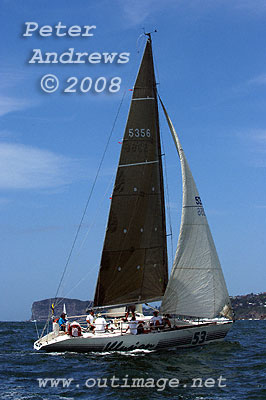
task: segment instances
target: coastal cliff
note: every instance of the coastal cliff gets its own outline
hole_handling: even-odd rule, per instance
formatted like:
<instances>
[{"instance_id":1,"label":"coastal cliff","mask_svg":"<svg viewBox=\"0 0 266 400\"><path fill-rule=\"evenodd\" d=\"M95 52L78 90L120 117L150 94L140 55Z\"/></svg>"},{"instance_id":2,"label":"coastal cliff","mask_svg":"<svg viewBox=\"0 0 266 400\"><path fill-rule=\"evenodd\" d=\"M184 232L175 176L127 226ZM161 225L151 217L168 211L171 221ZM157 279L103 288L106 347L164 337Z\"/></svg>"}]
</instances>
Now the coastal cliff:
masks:
<instances>
[{"instance_id":1,"label":"coastal cliff","mask_svg":"<svg viewBox=\"0 0 266 400\"><path fill-rule=\"evenodd\" d=\"M88 300L86 301L82 301L77 299L61 298L57 298L57 302L59 305L55 307L55 311L54 315L59 317L63 310L63 306L65 303L66 307L67 315L70 316L83 315L86 313L86 309L92 305L92 302ZM51 309L51 305L54 299L43 299L45 300L35 301L32 305L32 309L31 320L42 321L46 320L50 309Z\"/></svg>"}]
</instances>

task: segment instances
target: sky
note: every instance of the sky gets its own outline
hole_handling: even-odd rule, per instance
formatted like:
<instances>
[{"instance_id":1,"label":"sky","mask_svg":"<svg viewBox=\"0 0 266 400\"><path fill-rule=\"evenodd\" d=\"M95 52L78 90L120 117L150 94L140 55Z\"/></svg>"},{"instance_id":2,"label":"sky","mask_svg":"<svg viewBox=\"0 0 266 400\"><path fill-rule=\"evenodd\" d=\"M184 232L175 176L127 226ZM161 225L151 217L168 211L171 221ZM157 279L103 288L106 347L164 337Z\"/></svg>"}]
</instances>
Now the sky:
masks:
<instances>
[{"instance_id":1,"label":"sky","mask_svg":"<svg viewBox=\"0 0 266 400\"><path fill-rule=\"evenodd\" d=\"M1 243L0 320L26 320L30 318L32 303L55 295L108 139L113 128L111 139L59 295L86 300L93 298L112 190L131 94L145 42L143 32L158 30L152 35L158 89L178 133L202 198L224 273L230 295L265 292L266 230L266 4L264 0L203 0L111 0L61 0L44 2L39 0L1 0L0 5L0 36L0 181ZM181 209L181 189L180 166L166 124L160 111L162 138L164 146L170 209L174 249L177 243ZM101 53L129 53L127 63L89 63L29 63L35 53L55 52L59 56L70 49L74 52ZM93 36L57 36L55 27L59 22L68 28L74 25L82 29L73 28L73 32L85 33L85 26L96 26L86 31ZM50 94L41 89L41 79L50 73L58 78L59 88ZM111 78L122 80L115 93L109 91ZM28 21L33 23L31 36L25 36ZM71 84L76 83L72 92L63 92ZM171 242L169 238L169 264L172 260ZM53 81L47 81L48 91ZM91 79L92 89L87 91Z\"/></svg>"}]
</instances>

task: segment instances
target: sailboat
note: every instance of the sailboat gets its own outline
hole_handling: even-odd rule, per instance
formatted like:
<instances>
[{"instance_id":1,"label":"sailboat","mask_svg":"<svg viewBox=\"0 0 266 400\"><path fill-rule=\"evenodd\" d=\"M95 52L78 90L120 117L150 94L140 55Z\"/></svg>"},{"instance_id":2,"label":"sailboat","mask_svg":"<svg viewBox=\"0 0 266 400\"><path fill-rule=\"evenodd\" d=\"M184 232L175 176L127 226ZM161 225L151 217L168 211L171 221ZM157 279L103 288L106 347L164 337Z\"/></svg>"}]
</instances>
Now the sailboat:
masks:
<instances>
[{"instance_id":1,"label":"sailboat","mask_svg":"<svg viewBox=\"0 0 266 400\"><path fill-rule=\"evenodd\" d=\"M138 349L154 350L203 345L223 340L233 324L233 313L222 270L208 223L202 201L179 139L165 107L157 93L152 51L151 35L147 33L147 41L133 91L130 108L124 134L113 192L94 300L94 306L96 310L120 309L126 306L162 301L160 312L170 318L171 325L163 329L144 330L141 334L134 335L123 330L121 319L117 329L102 333L84 332L76 337L63 333L51 332L37 340L34 345L36 350L85 352L126 351ZM170 277L168 281L168 267L166 223L162 160L158 112L158 102L161 103L181 164L183 188L183 199L180 231L176 253Z\"/></svg>"}]
</instances>

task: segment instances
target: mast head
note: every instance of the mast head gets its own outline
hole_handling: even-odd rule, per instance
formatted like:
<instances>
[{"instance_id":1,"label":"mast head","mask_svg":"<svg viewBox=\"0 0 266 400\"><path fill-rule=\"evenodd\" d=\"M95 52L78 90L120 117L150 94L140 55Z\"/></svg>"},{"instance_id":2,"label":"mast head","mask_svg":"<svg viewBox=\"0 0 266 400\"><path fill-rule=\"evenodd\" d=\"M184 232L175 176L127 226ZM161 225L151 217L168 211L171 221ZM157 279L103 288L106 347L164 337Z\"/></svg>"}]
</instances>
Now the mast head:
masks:
<instances>
[{"instance_id":1,"label":"mast head","mask_svg":"<svg viewBox=\"0 0 266 400\"><path fill-rule=\"evenodd\" d=\"M145 29L144 31L144 35L147 36L149 41L151 41L151 34L153 33L157 33L157 32L156 28L154 31L150 32L145 32Z\"/></svg>"}]
</instances>

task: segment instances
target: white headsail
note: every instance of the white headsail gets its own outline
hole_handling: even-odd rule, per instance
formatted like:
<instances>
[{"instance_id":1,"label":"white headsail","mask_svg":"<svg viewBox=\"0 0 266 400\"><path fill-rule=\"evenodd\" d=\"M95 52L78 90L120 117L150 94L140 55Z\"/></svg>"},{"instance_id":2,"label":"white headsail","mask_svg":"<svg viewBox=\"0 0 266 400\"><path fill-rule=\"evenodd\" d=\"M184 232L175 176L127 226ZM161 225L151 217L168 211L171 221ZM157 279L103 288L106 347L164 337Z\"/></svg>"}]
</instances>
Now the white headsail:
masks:
<instances>
[{"instance_id":1,"label":"white headsail","mask_svg":"<svg viewBox=\"0 0 266 400\"><path fill-rule=\"evenodd\" d=\"M167 313L197 317L212 318L220 314L231 318L231 305L223 274L209 226L197 188L180 142L170 119L162 102L161 103L178 152L181 163L183 187L183 203L180 232L176 254L169 282L162 302L161 311Z\"/></svg>"}]
</instances>

